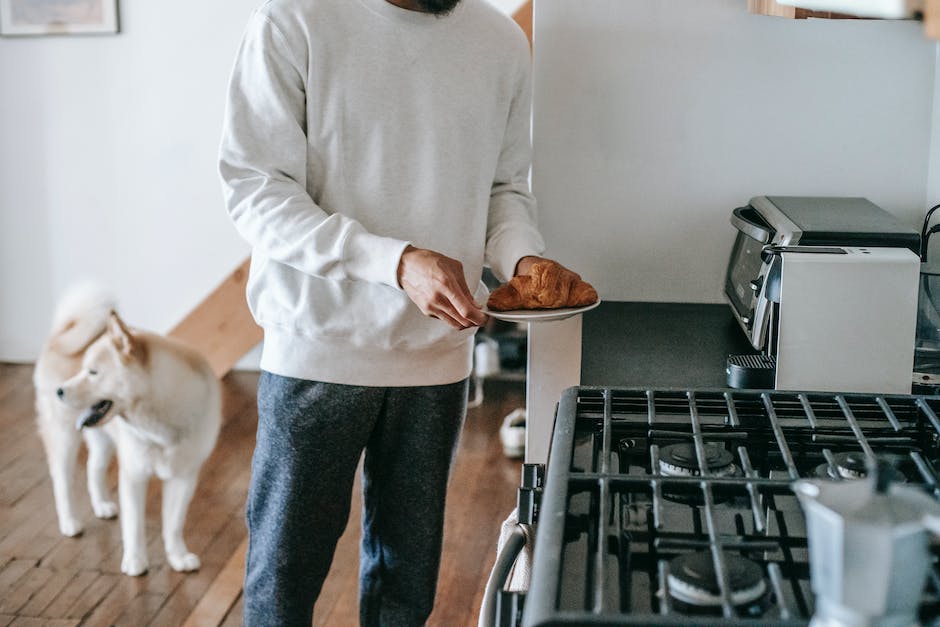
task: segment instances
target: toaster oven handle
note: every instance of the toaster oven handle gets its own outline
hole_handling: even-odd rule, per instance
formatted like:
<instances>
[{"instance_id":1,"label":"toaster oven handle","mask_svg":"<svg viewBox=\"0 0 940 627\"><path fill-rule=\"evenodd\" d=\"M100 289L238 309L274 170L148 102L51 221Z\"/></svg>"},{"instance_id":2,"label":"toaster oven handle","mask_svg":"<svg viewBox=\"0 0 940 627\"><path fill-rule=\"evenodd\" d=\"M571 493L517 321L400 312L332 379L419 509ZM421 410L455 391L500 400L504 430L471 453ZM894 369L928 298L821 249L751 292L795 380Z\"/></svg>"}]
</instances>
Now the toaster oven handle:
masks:
<instances>
[{"instance_id":1,"label":"toaster oven handle","mask_svg":"<svg viewBox=\"0 0 940 627\"><path fill-rule=\"evenodd\" d=\"M772 236L772 232L763 226L748 219L745 215L745 211L755 211L749 206L739 207L733 210L730 220L733 226L740 231L755 240L763 244L768 243Z\"/></svg>"},{"instance_id":2,"label":"toaster oven handle","mask_svg":"<svg viewBox=\"0 0 940 627\"><path fill-rule=\"evenodd\" d=\"M844 248L832 246L794 246L777 245L773 246L765 246L761 251L761 258L766 264L773 256L785 253L800 253L845 255L849 253Z\"/></svg>"}]
</instances>

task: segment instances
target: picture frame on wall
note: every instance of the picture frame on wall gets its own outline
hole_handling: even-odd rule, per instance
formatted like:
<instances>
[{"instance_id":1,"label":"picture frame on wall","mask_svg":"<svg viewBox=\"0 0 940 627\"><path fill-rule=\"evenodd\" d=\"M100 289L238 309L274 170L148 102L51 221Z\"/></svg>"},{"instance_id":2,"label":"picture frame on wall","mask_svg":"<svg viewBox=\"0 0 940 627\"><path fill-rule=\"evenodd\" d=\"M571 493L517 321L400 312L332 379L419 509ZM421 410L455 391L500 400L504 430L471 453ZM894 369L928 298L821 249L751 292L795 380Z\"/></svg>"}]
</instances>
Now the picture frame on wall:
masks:
<instances>
[{"instance_id":1,"label":"picture frame on wall","mask_svg":"<svg viewBox=\"0 0 940 627\"><path fill-rule=\"evenodd\" d=\"M114 34L119 32L118 13L118 0L0 0L0 36L61 35L84 34Z\"/></svg>"}]
</instances>

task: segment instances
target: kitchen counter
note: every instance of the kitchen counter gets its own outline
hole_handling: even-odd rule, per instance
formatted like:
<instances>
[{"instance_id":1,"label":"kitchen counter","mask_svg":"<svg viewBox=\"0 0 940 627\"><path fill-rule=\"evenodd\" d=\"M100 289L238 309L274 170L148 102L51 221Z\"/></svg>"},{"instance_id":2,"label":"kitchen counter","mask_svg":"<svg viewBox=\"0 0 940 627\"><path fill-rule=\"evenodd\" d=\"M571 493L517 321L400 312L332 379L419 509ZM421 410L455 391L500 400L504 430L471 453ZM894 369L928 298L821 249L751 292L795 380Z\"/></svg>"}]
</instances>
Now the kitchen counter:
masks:
<instances>
[{"instance_id":1,"label":"kitchen counter","mask_svg":"<svg viewBox=\"0 0 940 627\"><path fill-rule=\"evenodd\" d=\"M597 386L707 388L726 387L725 362L728 355L735 354L756 353L737 324L727 304L652 303L638 302L603 302L599 307L583 315L582 330L581 385Z\"/></svg>"},{"instance_id":2,"label":"kitchen counter","mask_svg":"<svg viewBox=\"0 0 940 627\"><path fill-rule=\"evenodd\" d=\"M528 333L526 463L543 463L547 459L557 403L564 390L574 385L594 386L664 388L726 388L725 367L728 354L756 353L734 320L730 308L723 304L648 303L636 302L604 302L594 310L562 321L530 323Z\"/></svg>"}]
</instances>

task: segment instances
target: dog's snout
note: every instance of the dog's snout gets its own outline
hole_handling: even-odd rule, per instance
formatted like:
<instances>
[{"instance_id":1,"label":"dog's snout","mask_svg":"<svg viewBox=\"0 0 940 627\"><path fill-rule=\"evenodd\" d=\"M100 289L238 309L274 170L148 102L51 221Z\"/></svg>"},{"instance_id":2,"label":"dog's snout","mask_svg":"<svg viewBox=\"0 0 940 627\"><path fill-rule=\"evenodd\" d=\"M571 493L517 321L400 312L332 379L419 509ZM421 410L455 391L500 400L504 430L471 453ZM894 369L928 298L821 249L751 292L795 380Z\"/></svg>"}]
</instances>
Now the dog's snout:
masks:
<instances>
[{"instance_id":1,"label":"dog's snout","mask_svg":"<svg viewBox=\"0 0 940 627\"><path fill-rule=\"evenodd\" d=\"M59 399L64 399L65 393L64 389L60 387L56 390L56 394Z\"/></svg>"}]
</instances>

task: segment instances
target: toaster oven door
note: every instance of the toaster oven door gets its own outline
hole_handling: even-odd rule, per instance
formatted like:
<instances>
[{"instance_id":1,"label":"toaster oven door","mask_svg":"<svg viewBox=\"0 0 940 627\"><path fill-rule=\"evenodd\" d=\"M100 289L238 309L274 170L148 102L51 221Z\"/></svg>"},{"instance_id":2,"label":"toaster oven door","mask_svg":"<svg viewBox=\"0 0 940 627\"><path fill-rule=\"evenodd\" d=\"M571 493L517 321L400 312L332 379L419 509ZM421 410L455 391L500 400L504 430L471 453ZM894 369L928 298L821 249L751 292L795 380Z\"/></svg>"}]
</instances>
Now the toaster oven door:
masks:
<instances>
[{"instance_id":1,"label":"toaster oven door","mask_svg":"<svg viewBox=\"0 0 940 627\"><path fill-rule=\"evenodd\" d=\"M763 284L767 269L761 255L762 248L773 239L775 233L761 218L751 206L736 208L732 214L731 221L738 231L728 264L725 283L725 295L736 319L754 347L762 350L770 308L763 301Z\"/></svg>"}]
</instances>

